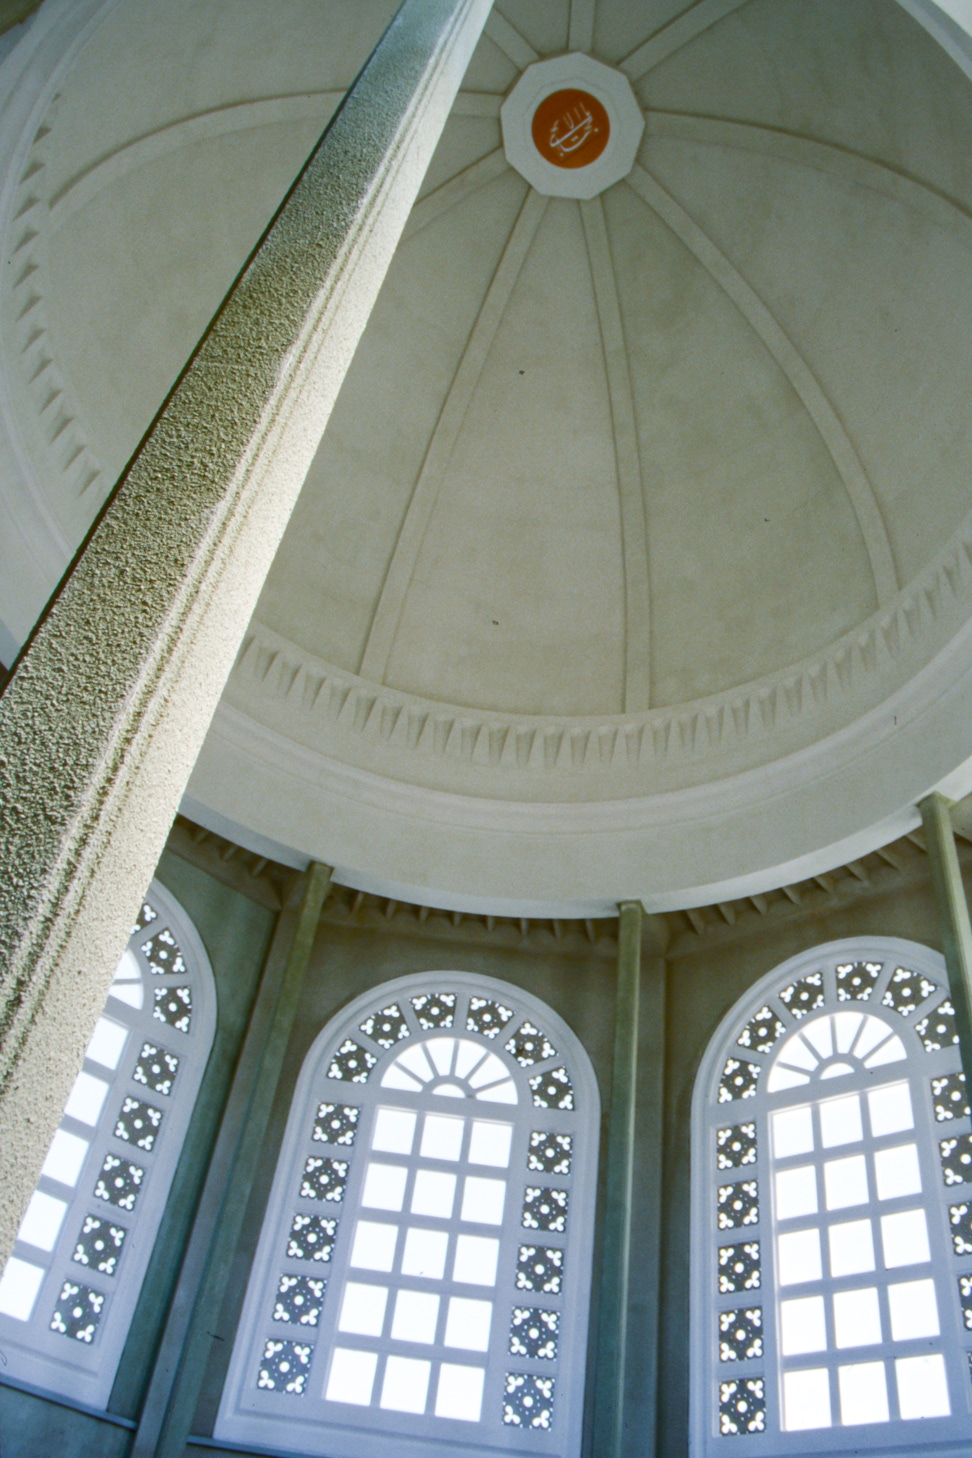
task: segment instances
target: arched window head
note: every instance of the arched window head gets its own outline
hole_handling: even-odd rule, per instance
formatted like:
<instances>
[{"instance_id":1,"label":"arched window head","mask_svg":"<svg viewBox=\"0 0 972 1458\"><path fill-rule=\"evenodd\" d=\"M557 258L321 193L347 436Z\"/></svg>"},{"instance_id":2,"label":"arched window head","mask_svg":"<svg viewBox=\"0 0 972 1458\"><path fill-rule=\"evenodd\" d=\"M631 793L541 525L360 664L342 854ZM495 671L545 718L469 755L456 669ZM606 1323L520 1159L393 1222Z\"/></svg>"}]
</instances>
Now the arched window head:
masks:
<instances>
[{"instance_id":1,"label":"arched window head","mask_svg":"<svg viewBox=\"0 0 972 1458\"><path fill-rule=\"evenodd\" d=\"M356 1000L323 1031L308 1054L297 1088L251 1278L216 1430L219 1439L337 1458L416 1458L430 1451L575 1455L580 1447L599 1112L594 1074L581 1044L551 1009L513 986L465 973L440 972L400 978Z\"/></svg>"},{"instance_id":2,"label":"arched window head","mask_svg":"<svg viewBox=\"0 0 972 1458\"><path fill-rule=\"evenodd\" d=\"M972 1138L955 1024L942 957L925 947L893 939L871 938L828 944L796 957L763 979L728 1015L709 1047L697 1081L693 1115L692 1376L692 1452L695 1458L737 1454L956 1453L972 1442Z\"/></svg>"},{"instance_id":3,"label":"arched window head","mask_svg":"<svg viewBox=\"0 0 972 1458\"><path fill-rule=\"evenodd\" d=\"M216 1018L215 988L208 958L194 927L174 897L154 881L136 922L21 1225L14 1251L0 1275L0 1347L5 1357L4 1375L96 1407L106 1407L213 1040Z\"/></svg>"}]
</instances>

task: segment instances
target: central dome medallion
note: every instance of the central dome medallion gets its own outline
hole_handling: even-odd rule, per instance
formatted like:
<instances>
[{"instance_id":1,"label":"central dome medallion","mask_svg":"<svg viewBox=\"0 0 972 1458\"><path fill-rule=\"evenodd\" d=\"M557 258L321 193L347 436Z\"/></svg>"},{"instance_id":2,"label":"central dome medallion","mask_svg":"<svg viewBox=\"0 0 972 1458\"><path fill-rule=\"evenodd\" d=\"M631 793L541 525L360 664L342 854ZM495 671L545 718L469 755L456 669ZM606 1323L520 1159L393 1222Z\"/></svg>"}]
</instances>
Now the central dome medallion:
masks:
<instances>
[{"instance_id":1,"label":"central dome medallion","mask_svg":"<svg viewBox=\"0 0 972 1458\"><path fill-rule=\"evenodd\" d=\"M633 167L645 120L626 75L580 52L529 65L503 105L501 115L504 146L508 161L541 195L589 200L626 176Z\"/></svg>"}]
</instances>

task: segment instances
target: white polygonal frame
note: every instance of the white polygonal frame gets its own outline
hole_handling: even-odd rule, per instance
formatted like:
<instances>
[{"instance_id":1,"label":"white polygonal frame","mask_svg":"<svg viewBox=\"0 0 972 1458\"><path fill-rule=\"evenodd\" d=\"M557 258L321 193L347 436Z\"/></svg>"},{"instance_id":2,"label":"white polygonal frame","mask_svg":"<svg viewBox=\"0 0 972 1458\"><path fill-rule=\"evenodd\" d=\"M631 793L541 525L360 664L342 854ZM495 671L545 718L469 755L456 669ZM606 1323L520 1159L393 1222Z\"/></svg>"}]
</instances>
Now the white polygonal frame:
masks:
<instances>
[{"instance_id":1,"label":"white polygonal frame","mask_svg":"<svg viewBox=\"0 0 972 1458\"><path fill-rule=\"evenodd\" d=\"M627 76L579 51L536 63L526 69L500 109L505 154L510 164L542 195L589 200L626 176L633 166L644 128L644 117ZM560 168L547 161L538 151L532 138L532 121L538 104L555 91L571 88L586 90L603 104L610 120L610 137L604 152L587 166L574 169Z\"/></svg>"}]
</instances>

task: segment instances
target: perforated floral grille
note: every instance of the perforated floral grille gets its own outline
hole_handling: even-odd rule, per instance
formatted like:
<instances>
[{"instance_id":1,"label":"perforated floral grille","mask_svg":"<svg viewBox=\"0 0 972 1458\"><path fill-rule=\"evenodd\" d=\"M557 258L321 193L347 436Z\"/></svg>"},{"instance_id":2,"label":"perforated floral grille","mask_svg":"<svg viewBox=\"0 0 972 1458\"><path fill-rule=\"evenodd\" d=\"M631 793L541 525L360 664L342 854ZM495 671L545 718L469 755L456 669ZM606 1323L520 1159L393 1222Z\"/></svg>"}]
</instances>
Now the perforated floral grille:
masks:
<instances>
[{"instance_id":1,"label":"perforated floral grille","mask_svg":"<svg viewBox=\"0 0 972 1458\"><path fill-rule=\"evenodd\" d=\"M756 1163L757 1151L756 1122L751 1122L729 1128L725 1128L717 1130L717 1168L722 1169L733 1169Z\"/></svg>"},{"instance_id":2,"label":"perforated floral grille","mask_svg":"<svg viewBox=\"0 0 972 1458\"><path fill-rule=\"evenodd\" d=\"M737 1040L739 1046L765 1053L771 1050L784 1030L784 1024L768 1005L764 1005L746 1025Z\"/></svg>"},{"instance_id":3,"label":"perforated floral grille","mask_svg":"<svg viewBox=\"0 0 972 1458\"><path fill-rule=\"evenodd\" d=\"M892 974L881 1000L882 1005L893 1009L904 1017L908 1017L937 990L937 984L921 974L906 968L897 967Z\"/></svg>"},{"instance_id":4,"label":"perforated floral grille","mask_svg":"<svg viewBox=\"0 0 972 1458\"><path fill-rule=\"evenodd\" d=\"M204 953L188 920L162 886L154 885L135 918L128 945L119 962L17 1237L12 1259L0 1277L0 1346L4 1376L101 1410L107 1405L167 1202L215 1030L215 991Z\"/></svg>"},{"instance_id":5,"label":"perforated floral grille","mask_svg":"<svg viewBox=\"0 0 972 1458\"><path fill-rule=\"evenodd\" d=\"M505 1449L519 1432L536 1438L580 1422L584 1337L574 1313L585 1284L592 1234L596 1104L577 1082L573 1035L531 998L479 990L465 973L452 986L440 975L424 988L417 978L402 981L347 1009L309 1054L270 1203L279 1223L261 1241L222 1412L266 1415L264 1444L278 1449L292 1419L369 1434L374 1451L393 1452L399 1412L413 1444L425 1430L438 1446L449 1442L443 1421L461 1419L475 1439ZM298 1428L286 1442L299 1449Z\"/></svg>"},{"instance_id":6,"label":"perforated floral grille","mask_svg":"<svg viewBox=\"0 0 972 1458\"><path fill-rule=\"evenodd\" d=\"M570 1135L557 1133L549 1134L534 1130L530 1136L528 1159L528 1170L565 1176L570 1174L572 1142Z\"/></svg>"},{"instance_id":7,"label":"perforated floral grille","mask_svg":"<svg viewBox=\"0 0 972 1458\"><path fill-rule=\"evenodd\" d=\"M705 1103L696 1106L696 1229L709 1243L708 1265L693 1266L695 1313L706 1312L706 1335L697 1339L709 1400L705 1429L694 1434L699 1458L750 1448L737 1440L770 1431L783 1434L795 1453L807 1433L807 1451L846 1453L850 1427L873 1443L908 1447L887 1425L933 1416L957 1442L969 1397L956 1387L956 1351L964 1369L972 1352L972 1199L972 1141L966 1085L955 1041L955 1019L943 976L928 974L929 953L902 956L903 944L888 943L888 953L848 944L855 954L810 953L762 981L723 1028L707 1057Z\"/></svg>"}]
</instances>

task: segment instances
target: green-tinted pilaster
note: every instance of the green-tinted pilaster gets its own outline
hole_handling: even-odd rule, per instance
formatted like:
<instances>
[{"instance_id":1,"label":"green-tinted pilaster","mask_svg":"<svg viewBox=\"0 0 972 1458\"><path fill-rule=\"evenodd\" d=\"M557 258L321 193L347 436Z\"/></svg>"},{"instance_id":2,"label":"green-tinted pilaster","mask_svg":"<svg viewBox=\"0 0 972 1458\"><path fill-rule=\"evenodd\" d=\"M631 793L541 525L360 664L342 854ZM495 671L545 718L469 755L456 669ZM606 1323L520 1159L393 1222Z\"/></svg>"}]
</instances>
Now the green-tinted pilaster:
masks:
<instances>
[{"instance_id":1,"label":"green-tinted pilaster","mask_svg":"<svg viewBox=\"0 0 972 1458\"><path fill-rule=\"evenodd\" d=\"M182 1458L199 1395L211 1343L213 1315L222 1304L297 1009L302 984L332 874L329 868L313 862L306 873L298 911L282 913L234 1080L175 1299L130 1458Z\"/></svg>"},{"instance_id":2,"label":"green-tinted pilaster","mask_svg":"<svg viewBox=\"0 0 972 1458\"><path fill-rule=\"evenodd\" d=\"M952 1001L955 1010L962 1062L968 1087L972 1089L972 927L956 849L948 802L940 793L934 793L924 799L919 806L930 860L934 893Z\"/></svg>"},{"instance_id":3,"label":"green-tinted pilaster","mask_svg":"<svg viewBox=\"0 0 972 1458\"><path fill-rule=\"evenodd\" d=\"M630 1265L636 1093L637 1081L642 922L641 903L625 902L619 907L619 944L611 1102L610 1107L597 1355L593 1450L598 1458L620 1458L624 1434L624 1398L628 1334L628 1294Z\"/></svg>"}]
</instances>

